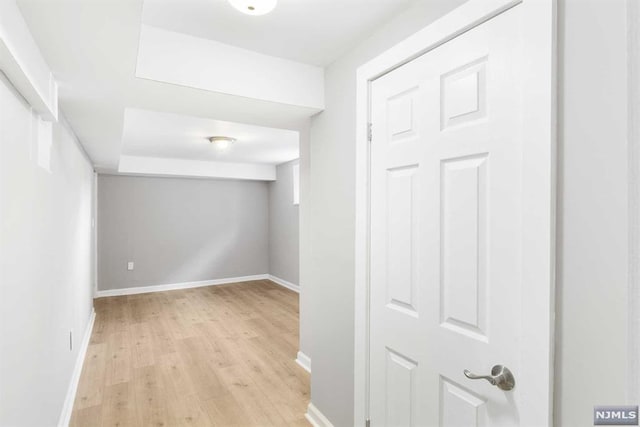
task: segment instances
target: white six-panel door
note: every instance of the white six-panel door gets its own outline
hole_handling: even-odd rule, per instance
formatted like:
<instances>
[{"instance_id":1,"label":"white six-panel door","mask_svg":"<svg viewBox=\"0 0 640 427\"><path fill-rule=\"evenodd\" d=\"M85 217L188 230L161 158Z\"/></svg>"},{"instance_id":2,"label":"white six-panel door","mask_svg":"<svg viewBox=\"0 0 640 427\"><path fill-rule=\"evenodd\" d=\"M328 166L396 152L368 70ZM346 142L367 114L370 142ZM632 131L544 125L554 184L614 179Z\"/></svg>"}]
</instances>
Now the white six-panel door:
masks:
<instances>
[{"instance_id":1,"label":"white six-panel door","mask_svg":"<svg viewBox=\"0 0 640 427\"><path fill-rule=\"evenodd\" d=\"M372 426L522 426L519 413L525 391L518 387L518 374L522 371L521 294L523 283L521 259L523 252L523 192L522 187L523 143L522 15L517 7L484 23L372 82L371 91L372 140L371 144L370 283L370 415ZM512 391L504 391L484 380L470 380L463 375L464 368L484 376L497 364L505 365L514 373L516 384ZM529 391L526 398L536 400L535 392Z\"/></svg>"}]
</instances>

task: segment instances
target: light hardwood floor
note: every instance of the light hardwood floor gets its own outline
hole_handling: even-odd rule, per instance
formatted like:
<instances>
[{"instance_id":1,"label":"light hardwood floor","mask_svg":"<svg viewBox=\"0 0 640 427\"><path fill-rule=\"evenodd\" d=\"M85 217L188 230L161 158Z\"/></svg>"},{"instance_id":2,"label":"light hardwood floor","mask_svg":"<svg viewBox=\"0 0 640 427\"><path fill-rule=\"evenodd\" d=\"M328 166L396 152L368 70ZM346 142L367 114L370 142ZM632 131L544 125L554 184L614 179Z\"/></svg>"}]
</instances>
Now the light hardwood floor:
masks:
<instances>
[{"instance_id":1,"label":"light hardwood floor","mask_svg":"<svg viewBox=\"0 0 640 427\"><path fill-rule=\"evenodd\" d=\"M309 374L294 362L298 348L298 295L267 280L219 286L128 296L95 299L96 319L73 409L71 427L113 426L309 426L304 416L309 400Z\"/></svg>"}]
</instances>

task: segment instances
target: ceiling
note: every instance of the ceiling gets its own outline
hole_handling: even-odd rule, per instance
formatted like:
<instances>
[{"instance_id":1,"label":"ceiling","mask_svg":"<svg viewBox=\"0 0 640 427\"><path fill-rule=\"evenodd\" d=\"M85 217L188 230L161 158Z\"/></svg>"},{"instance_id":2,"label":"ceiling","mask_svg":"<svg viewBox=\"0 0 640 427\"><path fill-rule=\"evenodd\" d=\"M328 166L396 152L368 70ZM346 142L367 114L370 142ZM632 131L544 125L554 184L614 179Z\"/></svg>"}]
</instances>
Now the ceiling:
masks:
<instances>
[{"instance_id":1,"label":"ceiling","mask_svg":"<svg viewBox=\"0 0 640 427\"><path fill-rule=\"evenodd\" d=\"M144 0L143 23L182 33L229 44L265 54L320 66L327 66L379 25L407 7L411 0L280 0L274 11L264 16L254 17L245 15L230 7L226 0Z\"/></svg>"},{"instance_id":2,"label":"ceiling","mask_svg":"<svg viewBox=\"0 0 640 427\"><path fill-rule=\"evenodd\" d=\"M130 156L209 161L228 161L257 164L280 164L299 157L299 133L296 131L257 126L175 114L127 108L125 113L122 154ZM237 140L232 146L225 150L216 150L208 140L209 136L233 135Z\"/></svg>"},{"instance_id":3,"label":"ceiling","mask_svg":"<svg viewBox=\"0 0 640 427\"><path fill-rule=\"evenodd\" d=\"M326 66L413 0L281 0L273 14L256 17L240 14L224 0L86 0L16 0L26 22L59 84L59 106L98 170L116 173L122 156L131 150L145 156L168 156L183 160L203 156L200 161L211 158L205 147L195 148L186 122L212 125L228 122L271 129L275 136L278 130L300 130L317 109L237 95L177 84L169 80L157 81L135 77L141 29L143 24L193 36L197 39L213 40L266 55L281 57L306 64ZM259 147L247 146L227 155L229 162L276 163L294 159L298 152L287 148L287 156L282 155L281 139L275 138L272 147L276 154L267 153L268 141ZM130 114L167 114L175 120L129 120ZM157 136L160 128L166 133L166 138ZM151 139L161 145L152 147Z\"/></svg>"}]
</instances>

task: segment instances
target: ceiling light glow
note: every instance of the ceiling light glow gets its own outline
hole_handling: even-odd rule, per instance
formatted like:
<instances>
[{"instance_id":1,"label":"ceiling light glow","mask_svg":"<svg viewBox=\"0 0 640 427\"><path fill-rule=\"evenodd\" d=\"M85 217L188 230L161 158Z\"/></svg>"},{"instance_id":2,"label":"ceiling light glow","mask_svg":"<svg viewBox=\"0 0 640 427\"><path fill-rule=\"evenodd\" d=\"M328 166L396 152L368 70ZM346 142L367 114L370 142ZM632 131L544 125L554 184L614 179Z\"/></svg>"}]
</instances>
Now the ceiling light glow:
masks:
<instances>
[{"instance_id":1,"label":"ceiling light glow","mask_svg":"<svg viewBox=\"0 0 640 427\"><path fill-rule=\"evenodd\" d=\"M208 139L213 146L218 150L223 151L229 149L231 146L236 140L235 138L224 136L213 136L208 138Z\"/></svg>"},{"instance_id":2,"label":"ceiling light glow","mask_svg":"<svg viewBox=\"0 0 640 427\"><path fill-rule=\"evenodd\" d=\"M246 14L255 16L264 15L270 12L275 8L277 4L277 0L228 0L231 5L238 10Z\"/></svg>"}]
</instances>

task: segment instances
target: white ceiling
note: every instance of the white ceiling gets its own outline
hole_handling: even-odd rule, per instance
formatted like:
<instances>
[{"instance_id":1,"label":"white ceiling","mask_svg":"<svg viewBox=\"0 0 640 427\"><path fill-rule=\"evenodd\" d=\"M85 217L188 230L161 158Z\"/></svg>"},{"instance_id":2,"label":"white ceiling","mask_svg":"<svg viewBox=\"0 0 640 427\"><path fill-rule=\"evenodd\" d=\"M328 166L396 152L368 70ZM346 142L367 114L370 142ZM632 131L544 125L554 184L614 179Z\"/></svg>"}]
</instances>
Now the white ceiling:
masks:
<instances>
[{"instance_id":1,"label":"white ceiling","mask_svg":"<svg viewBox=\"0 0 640 427\"><path fill-rule=\"evenodd\" d=\"M170 158L205 161L222 161L226 162L276 165L296 159L299 155L299 135L297 131L279 129L166 113L127 108L125 112L122 155L161 158ZM211 136L228 136L238 139L229 149L223 151L215 149L207 139Z\"/></svg>"},{"instance_id":2,"label":"white ceiling","mask_svg":"<svg viewBox=\"0 0 640 427\"><path fill-rule=\"evenodd\" d=\"M135 77L140 31L143 20L143 0L16 0L36 41L59 83L60 107L94 163L100 170L117 171L123 148L130 147L123 141L126 108L281 129L299 130L303 128L315 109L197 89ZM273 14L260 17L244 16L230 7L225 0L145 0L144 22L165 28L214 39L265 54L281 56L314 64L327 64L389 19L412 0L282 0ZM172 156L183 158L193 155L188 146L168 148Z\"/></svg>"},{"instance_id":3,"label":"white ceiling","mask_svg":"<svg viewBox=\"0 0 640 427\"><path fill-rule=\"evenodd\" d=\"M369 34L377 26L407 7L411 0L278 0L278 5L272 13L258 17L245 15L231 7L226 0L144 0L143 23L170 30L233 45L265 54L320 66L328 65L356 44L365 35Z\"/></svg>"}]
</instances>

